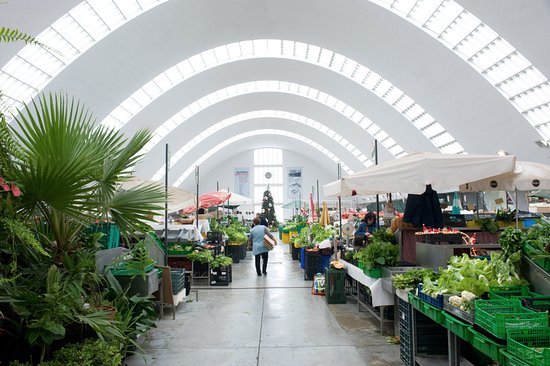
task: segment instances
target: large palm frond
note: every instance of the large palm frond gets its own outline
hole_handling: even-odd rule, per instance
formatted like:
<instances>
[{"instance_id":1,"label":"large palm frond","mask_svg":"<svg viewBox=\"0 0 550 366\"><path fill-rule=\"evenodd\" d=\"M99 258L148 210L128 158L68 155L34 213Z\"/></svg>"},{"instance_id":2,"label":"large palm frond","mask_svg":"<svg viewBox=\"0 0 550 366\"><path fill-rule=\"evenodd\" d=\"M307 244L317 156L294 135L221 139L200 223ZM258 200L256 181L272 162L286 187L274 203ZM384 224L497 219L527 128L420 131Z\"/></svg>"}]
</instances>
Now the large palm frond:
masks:
<instances>
[{"instance_id":1,"label":"large palm frond","mask_svg":"<svg viewBox=\"0 0 550 366\"><path fill-rule=\"evenodd\" d=\"M93 213L94 207L86 204L94 194L90 188L91 172L98 169L102 164L102 155L98 154L89 138L93 133L93 120L91 114L79 103L64 96L50 95L50 97L40 96L38 105L34 102L15 118L19 128L12 128L22 147L24 160L14 179L24 185L23 205L30 215L38 208L44 214L51 208L75 217L82 217L87 213Z\"/></svg>"},{"instance_id":2,"label":"large palm frond","mask_svg":"<svg viewBox=\"0 0 550 366\"><path fill-rule=\"evenodd\" d=\"M163 189L159 185L153 184L144 184L128 190L120 189L116 191L109 206L104 207L108 213L117 224L122 233L131 233L144 228L140 227L147 221L154 211L160 212L164 207L161 203L164 202L165 196Z\"/></svg>"}]
</instances>

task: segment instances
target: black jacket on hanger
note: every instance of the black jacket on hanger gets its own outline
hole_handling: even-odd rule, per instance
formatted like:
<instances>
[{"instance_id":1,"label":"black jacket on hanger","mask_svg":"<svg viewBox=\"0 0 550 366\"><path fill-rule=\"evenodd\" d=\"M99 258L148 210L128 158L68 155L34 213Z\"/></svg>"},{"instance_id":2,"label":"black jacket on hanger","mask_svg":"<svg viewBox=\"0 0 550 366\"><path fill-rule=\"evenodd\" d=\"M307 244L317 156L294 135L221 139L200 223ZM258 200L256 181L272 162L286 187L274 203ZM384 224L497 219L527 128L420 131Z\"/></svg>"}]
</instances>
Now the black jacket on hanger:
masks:
<instances>
[{"instance_id":1,"label":"black jacket on hanger","mask_svg":"<svg viewBox=\"0 0 550 366\"><path fill-rule=\"evenodd\" d=\"M417 227L421 227L423 225L430 228L444 228L443 215L441 210L437 192L432 189L431 185L427 185L424 193L419 195L413 194L409 194L407 200L403 220L405 222L410 223Z\"/></svg>"}]
</instances>

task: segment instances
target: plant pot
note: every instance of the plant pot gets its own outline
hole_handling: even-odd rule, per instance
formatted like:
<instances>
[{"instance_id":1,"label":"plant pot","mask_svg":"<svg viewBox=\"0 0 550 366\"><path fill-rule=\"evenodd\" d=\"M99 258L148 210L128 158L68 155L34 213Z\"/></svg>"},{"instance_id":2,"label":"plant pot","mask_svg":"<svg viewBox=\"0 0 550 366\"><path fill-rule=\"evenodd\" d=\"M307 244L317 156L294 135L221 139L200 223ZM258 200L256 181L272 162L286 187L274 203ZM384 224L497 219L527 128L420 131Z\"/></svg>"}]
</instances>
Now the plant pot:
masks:
<instances>
[{"instance_id":1,"label":"plant pot","mask_svg":"<svg viewBox=\"0 0 550 366\"><path fill-rule=\"evenodd\" d=\"M116 316L117 308L112 306L102 305L96 307L97 310L102 311L106 313L107 320L112 321L114 321Z\"/></svg>"}]
</instances>

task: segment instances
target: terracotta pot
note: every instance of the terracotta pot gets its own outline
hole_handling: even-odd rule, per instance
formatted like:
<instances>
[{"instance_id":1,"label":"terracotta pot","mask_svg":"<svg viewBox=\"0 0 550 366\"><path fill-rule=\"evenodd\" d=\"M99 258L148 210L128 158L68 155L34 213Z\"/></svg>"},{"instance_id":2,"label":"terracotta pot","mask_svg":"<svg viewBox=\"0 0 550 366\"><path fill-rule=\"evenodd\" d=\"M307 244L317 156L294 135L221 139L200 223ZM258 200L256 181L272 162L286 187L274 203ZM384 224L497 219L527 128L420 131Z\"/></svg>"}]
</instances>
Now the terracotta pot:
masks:
<instances>
[{"instance_id":1,"label":"terracotta pot","mask_svg":"<svg viewBox=\"0 0 550 366\"><path fill-rule=\"evenodd\" d=\"M107 319L110 321L114 321L117 310L116 307L110 306L97 306L96 309L102 311L104 311L106 314Z\"/></svg>"}]
</instances>

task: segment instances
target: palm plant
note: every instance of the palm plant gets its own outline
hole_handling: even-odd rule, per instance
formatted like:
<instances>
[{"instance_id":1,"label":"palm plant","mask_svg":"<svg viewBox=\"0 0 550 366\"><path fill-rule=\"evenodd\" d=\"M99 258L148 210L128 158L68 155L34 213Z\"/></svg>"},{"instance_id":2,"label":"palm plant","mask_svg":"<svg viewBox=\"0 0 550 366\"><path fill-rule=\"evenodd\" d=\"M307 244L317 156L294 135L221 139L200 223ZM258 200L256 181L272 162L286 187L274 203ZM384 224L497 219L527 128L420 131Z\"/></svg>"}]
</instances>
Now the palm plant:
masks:
<instances>
[{"instance_id":1,"label":"palm plant","mask_svg":"<svg viewBox=\"0 0 550 366\"><path fill-rule=\"evenodd\" d=\"M159 186L148 184L125 190L120 189L119 183L131 177L132 168L140 159L138 153L151 137L150 131L142 130L128 140L120 132L95 126L93 117L81 104L60 95L40 96L39 102L26 107L15 119L16 126L9 126L10 134L0 133L1 145L0 157L4 173L24 188L19 213L24 218L41 217L35 228L47 242L54 255L77 249L75 241L83 227L91 222L110 219L118 225L123 235L128 236L143 227L152 211L161 209L166 194Z\"/></svg>"}]
</instances>

